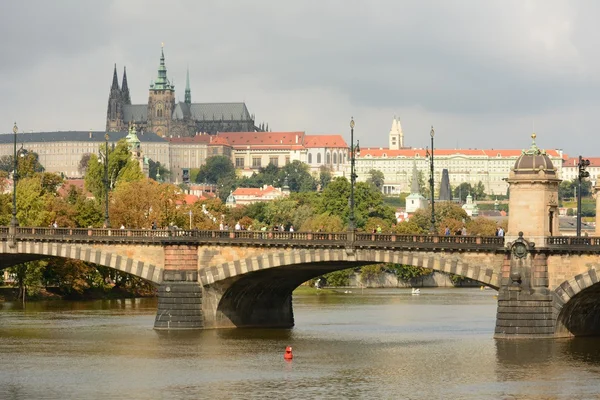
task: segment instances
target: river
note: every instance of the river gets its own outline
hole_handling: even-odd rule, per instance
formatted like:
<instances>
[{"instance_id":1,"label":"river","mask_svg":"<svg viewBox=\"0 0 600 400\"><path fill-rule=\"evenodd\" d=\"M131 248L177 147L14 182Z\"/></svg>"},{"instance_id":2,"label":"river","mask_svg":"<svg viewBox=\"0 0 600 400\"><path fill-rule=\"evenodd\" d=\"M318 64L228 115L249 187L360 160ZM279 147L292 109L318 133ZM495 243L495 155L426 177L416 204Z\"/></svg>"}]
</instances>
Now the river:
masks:
<instances>
[{"instance_id":1,"label":"river","mask_svg":"<svg viewBox=\"0 0 600 400\"><path fill-rule=\"evenodd\" d=\"M156 299L135 299L85 302L65 302L59 301L28 303L25 310L15 303L0 303L0 399L370 399L595 399L600 397L600 340L593 338L550 340L493 340L496 309L495 291L474 289L426 289L414 297L408 289L353 290L346 294L294 295L295 328L290 330L218 330L175 332L160 332L152 329L156 310ZM293 346L294 358L292 362L283 361L284 348Z\"/></svg>"}]
</instances>

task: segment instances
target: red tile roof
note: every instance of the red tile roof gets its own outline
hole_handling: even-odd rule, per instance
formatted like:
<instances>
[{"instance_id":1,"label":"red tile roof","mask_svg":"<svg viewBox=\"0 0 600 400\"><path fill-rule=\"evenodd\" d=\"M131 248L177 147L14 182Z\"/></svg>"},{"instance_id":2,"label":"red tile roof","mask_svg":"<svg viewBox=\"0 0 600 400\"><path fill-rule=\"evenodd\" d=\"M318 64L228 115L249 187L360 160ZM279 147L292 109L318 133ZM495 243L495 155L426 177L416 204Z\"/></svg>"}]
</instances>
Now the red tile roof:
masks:
<instances>
[{"instance_id":1,"label":"red tile roof","mask_svg":"<svg viewBox=\"0 0 600 400\"><path fill-rule=\"evenodd\" d=\"M222 132L217 134L217 137L226 139L231 146L237 149L247 148L245 146L252 146L253 148L257 146L267 146L271 148L288 149L301 149L302 147L304 132Z\"/></svg>"},{"instance_id":2,"label":"red tile roof","mask_svg":"<svg viewBox=\"0 0 600 400\"><path fill-rule=\"evenodd\" d=\"M263 188L237 188L233 193L234 196L248 196L261 197L267 194L275 191L279 191L279 190L270 185Z\"/></svg>"},{"instance_id":3,"label":"red tile roof","mask_svg":"<svg viewBox=\"0 0 600 400\"><path fill-rule=\"evenodd\" d=\"M308 148L348 148L348 146L341 135L304 135L304 146Z\"/></svg>"},{"instance_id":4,"label":"red tile roof","mask_svg":"<svg viewBox=\"0 0 600 400\"><path fill-rule=\"evenodd\" d=\"M563 166L571 166L569 167L577 166L579 161L578 157L576 158L568 158L564 161ZM596 157L584 157L582 158L586 159L590 161L590 166L595 167L596 167L600 166L600 158Z\"/></svg>"},{"instance_id":5,"label":"red tile roof","mask_svg":"<svg viewBox=\"0 0 600 400\"><path fill-rule=\"evenodd\" d=\"M517 157L522 154L522 150L506 149L436 149L434 151L434 155L439 156L448 156L459 155L472 156L479 156L483 158L504 157ZM391 150L388 148L361 148L360 153L361 158L366 156L377 157L384 157L384 155L389 158L400 157L405 157L409 158L418 157L425 157L427 149L407 149ZM546 150L547 154L552 157L560 157L560 153L556 150Z\"/></svg>"}]
</instances>

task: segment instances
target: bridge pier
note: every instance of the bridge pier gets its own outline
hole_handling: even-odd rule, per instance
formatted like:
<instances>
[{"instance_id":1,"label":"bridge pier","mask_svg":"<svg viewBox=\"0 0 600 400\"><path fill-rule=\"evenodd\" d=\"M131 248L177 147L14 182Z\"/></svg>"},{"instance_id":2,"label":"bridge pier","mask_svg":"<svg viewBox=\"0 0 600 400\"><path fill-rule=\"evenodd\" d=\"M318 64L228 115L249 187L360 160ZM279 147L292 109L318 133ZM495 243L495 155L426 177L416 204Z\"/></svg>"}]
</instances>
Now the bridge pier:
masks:
<instances>
[{"instance_id":1,"label":"bridge pier","mask_svg":"<svg viewBox=\"0 0 600 400\"><path fill-rule=\"evenodd\" d=\"M203 290L198 279L198 264L197 245L184 244L180 245L165 245L165 268L158 291L158 306L154 329L160 330L197 329L204 329L203 300Z\"/></svg>"},{"instance_id":2,"label":"bridge pier","mask_svg":"<svg viewBox=\"0 0 600 400\"><path fill-rule=\"evenodd\" d=\"M165 281L159 285L157 314L155 320L154 329L161 330L194 329L204 329L204 319L202 307L202 287L197 281L197 273L186 271L170 271L165 273Z\"/></svg>"},{"instance_id":3,"label":"bridge pier","mask_svg":"<svg viewBox=\"0 0 600 400\"><path fill-rule=\"evenodd\" d=\"M510 252L505 260L502 270L501 286L498 293L498 302L495 334L495 338L508 338L512 339L525 338L554 337L558 315L560 310L553 294L548 288L549 284L548 273L548 258L546 252L534 250L534 244L526 241L521 236L510 245Z\"/></svg>"}]
</instances>

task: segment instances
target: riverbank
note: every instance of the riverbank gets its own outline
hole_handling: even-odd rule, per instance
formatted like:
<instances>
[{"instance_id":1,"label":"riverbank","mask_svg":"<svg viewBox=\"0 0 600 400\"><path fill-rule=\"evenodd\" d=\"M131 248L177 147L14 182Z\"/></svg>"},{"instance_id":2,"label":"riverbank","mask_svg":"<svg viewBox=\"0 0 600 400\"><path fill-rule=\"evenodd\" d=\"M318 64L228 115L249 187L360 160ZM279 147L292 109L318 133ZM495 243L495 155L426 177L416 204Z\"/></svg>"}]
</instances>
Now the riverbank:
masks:
<instances>
[{"instance_id":1,"label":"riverbank","mask_svg":"<svg viewBox=\"0 0 600 400\"><path fill-rule=\"evenodd\" d=\"M109 300L148 297L156 297L156 291L132 291L117 287L114 287L109 290L93 289L87 290L81 293L74 292L67 294L59 293L58 289L50 287L41 289L35 295L27 295L26 300L29 301L52 300L74 300L79 301L84 300ZM11 286L2 286L0 289L0 301L23 301L19 296L19 289Z\"/></svg>"}]
</instances>

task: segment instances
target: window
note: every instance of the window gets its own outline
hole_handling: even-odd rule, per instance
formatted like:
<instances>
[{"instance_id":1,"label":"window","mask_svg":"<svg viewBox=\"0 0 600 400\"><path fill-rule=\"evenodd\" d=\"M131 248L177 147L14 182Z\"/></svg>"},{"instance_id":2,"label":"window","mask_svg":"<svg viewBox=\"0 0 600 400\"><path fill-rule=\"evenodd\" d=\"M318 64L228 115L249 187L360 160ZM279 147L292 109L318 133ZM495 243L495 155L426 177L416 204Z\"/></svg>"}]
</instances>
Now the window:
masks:
<instances>
[{"instance_id":1,"label":"window","mask_svg":"<svg viewBox=\"0 0 600 400\"><path fill-rule=\"evenodd\" d=\"M156 107L156 116L160 118L164 117L163 116L163 105L162 103L158 103Z\"/></svg>"},{"instance_id":2,"label":"window","mask_svg":"<svg viewBox=\"0 0 600 400\"><path fill-rule=\"evenodd\" d=\"M337 153L333 153L333 164L337 164Z\"/></svg>"},{"instance_id":3,"label":"window","mask_svg":"<svg viewBox=\"0 0 600 400\"><path fill-rule=\"evenodd\" d=\"M330 163L331 158L330 155L331 157L330 153L327 153L326 156L326 164L330 164L331 162Z\"/></svg>"},{"instance_id":4,"label":"window","mask_svg":"<svg viewBox=\"0 0 600 400\"><path fill-rule=\"evenodd\" d=\"M285 163L286 165L290 164L290 157L288 156L287 155L285 159Z\"/></svg>"},{"instance_id":5,"label":"window","mask_svg":"<svg viewBox=\"0 0 600 400\"><path fill-rule=\"evenodd\" d=\"M308 163L311 164L312 164L312 154L309 153L308 156Z\"/></svg>"},{"instance_id":6,"label":"window","mask_svg":"<svg viewBox=\"0 0 600 400\"><path fill-rule=\"evenodd\" d=\"M236 168L244 168L244 158L242 157L236 157L235 164Z\"/></svg>"},{"instance_id":7,"label":"window","mask_svg":"<svg viewBox=\"0 0 600 400\"><path fill-rule=\"evenodd\" d=\"M252 167L255 168L260 168L261 166L261 158L259 157L253 157L252 160Z\"/></svg>"},{"instance_id":8,"label":"window","mask_svg":"<svg viewBox=\"0 0 600 400\"><path fill-rule=\"evenodd\" d=\"M269 159L269 163L277 167L278 167L278 157L270 157Z\"/></svg>"},{"instance_id":9,"label":"window","mask_svg":"<svg viewBox=\"0 0 600 400\"><path fill-rule=\"evenodd\" d=\"M321 155L319 152L317 155L317 164L321 164Z\"/></svg>"}]
</instances>

